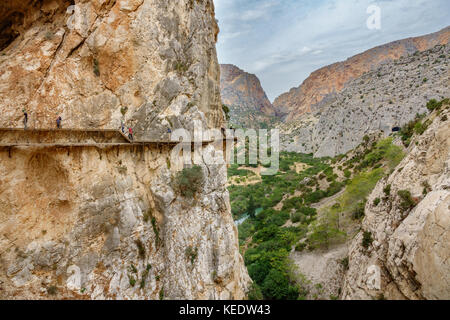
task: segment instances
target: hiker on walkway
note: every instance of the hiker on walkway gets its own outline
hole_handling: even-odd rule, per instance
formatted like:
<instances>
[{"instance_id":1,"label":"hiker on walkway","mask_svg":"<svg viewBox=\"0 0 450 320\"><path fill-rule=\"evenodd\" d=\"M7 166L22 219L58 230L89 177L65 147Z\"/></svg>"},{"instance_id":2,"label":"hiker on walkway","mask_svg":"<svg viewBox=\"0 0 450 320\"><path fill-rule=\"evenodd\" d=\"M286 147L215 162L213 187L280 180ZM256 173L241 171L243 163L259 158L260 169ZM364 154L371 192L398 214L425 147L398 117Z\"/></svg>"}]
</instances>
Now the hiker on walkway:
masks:
<instances>
[{"instance_id":1,"label":"hiker on walkway","mask_svg":"<svg viewBox=\"0 0 450 320\"><path fill-rule=\"evenodd\" d=\"M24 126L25 131L27 128L28 116L28 112L27 114L26 110L23 110L24 118L23 120Z\"/></svg>"},{"instance_id":2,"label":"hiker on walkway","mask_svg":"<svg viewBox=\"0 0 450 320\"><path fill-rule=\"evenodd\" d=\"M61 124L62 120L61 116L59 116L56 121L57 125L57 128L60 129L61 129Z\"/></svg>"},{"instance_id":3,"label":"hiker on walkway","mask_svg":"<svg viewBox=\"0 0 450 320\"><path fill-rule=\"evenodd\" d=\"M133 131L131 127L129 128L129 132L128 136L130 140L133 140Z\"/></svg>"},{"instance_id":4,"label":"hiker on walkway","mask_svg":"<svg viewBox=\"0 0 450 320\"><path fill-rule=\"evenodd\" d=\"M167 131L170 135L172 132L172 131L169 127Z\"/></svg>"},{"instance_id":5,"label":"hiker on walkway","mask_svg":"<svg viewBox=\"0 0 450 320\"><path fill-rule=\"evenodd\" d=\"M125 133L125 125L123 121L121 119L121 129L122 133L126 134Z\"/></svg>"}]
</instances>

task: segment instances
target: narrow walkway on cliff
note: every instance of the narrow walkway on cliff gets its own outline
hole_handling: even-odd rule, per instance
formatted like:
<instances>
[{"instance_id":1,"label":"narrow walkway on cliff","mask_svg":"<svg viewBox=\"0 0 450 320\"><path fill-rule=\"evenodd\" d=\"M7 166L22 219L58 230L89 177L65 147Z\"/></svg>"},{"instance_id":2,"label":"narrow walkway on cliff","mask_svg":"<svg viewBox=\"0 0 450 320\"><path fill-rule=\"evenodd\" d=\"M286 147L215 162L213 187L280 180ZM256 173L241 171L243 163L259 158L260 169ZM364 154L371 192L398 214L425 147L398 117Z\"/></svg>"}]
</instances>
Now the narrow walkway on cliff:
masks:
<instances>
[{"instance_id":1,"label":"narrow walkway on cliff","mask_svg":"<svg viewBox=\"0 0 450 320\"><path fill-rule=\"evenodd\" d=\"M127 135L118 130L110 129L79 129L75 128L57 129L33 129L11 128L0 128L0 148L23 147L38 147L42 148L57 147L99 147L132 146L141 146L150 145L155 146L164 145L175 146L181 142L168 140L130 140ZM213 140L205 140L200 142L204 145L216 142ZM196 142L189 142L193 145Z\"/></svg>"}]
</instances>

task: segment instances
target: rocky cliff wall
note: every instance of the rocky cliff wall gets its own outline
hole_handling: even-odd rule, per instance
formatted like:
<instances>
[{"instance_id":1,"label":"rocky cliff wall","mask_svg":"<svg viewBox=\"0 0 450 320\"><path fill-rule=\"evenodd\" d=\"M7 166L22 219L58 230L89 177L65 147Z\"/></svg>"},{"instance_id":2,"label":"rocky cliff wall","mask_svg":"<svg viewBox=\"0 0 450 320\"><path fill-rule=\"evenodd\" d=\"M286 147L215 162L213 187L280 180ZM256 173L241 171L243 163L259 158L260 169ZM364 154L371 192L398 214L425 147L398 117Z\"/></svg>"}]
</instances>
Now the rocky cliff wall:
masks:
<instances>
[{"instance_id":1,"label":"rocky cliff wall","mask_svg":"<svg viewBox=\"0 0 450 320\"><path fill-rule=\"evenodd\" d=\"M81 299L243 299L250 280L238 250L237 233L231 215L222 153L211 146L206 147L215 160L213 165L200 161L204 182L192 201L181 196L174 181L177 173L184 168L179 156L171 157L171 150L165 146L127 147L109 148L18 148L0 149L0 298ZM118 0L74 1L52 0L30 1L25 2L5 1L0 4L1 21L10 21L1 27L2 50L0 54L0 127L21 126L23 108L28 111L30 128L53 127L57 115L62 115L64 128L118 128L121 120L134 127L138 138L156 140L166 138L167 128L193 127L193 120L200 120L205 128L220 126L224 120L220 100L219 75L215 44L218 31L212 1Z\"/></svg>"},{"instance_id":2,"label":"rocky cliff wall","mask_svg":"<svg viewBox=\"0 0 450 320\"><path fill-rule=\"evenodd\" d=\"M230 122L235 125L247 128L255 128L261 123L269 123L271 119L277 116L273 107L261 85L260 80L254 75L246 72L233 65L221 65L221 94L223 103L230 107Z\"/></svg>"},{"instance_id":3,"label":"rocky cliff wall","mask_svg":"<svg viewBox=\"0 0 450 320\"><path fill-rule=\"evenodd\" d=\"M369 198L365 210L366 216L363 222L361 231L350 244L349 269L346 274L342 295L344 299L450 299L450 137L449 106L447 105L441 114L432 114L433 122L424 134L415 138L407 156L390 176L380 181ZM378 205L373 201L377 198L381 200ZM366 232L366 240L364 246L363 239ZM410 192L409 197L405 191Z\"/></svg>"},{"instance_id":4,"label":"rocky cliff wall","mask_svg":"<svg viewBox=\"0 0 450 320\"><path fill-rule=\"evenodd\" d=\"M219 70L215 48L218 30L212 1L118 0L71 1L61 0L30 0L25 2L5 1L0 6L0 14L6 23L1 32L4 39L0 56L0 102L2 114L0 126L5 127L21 125L21 110L26 109L30 116L30 127L54 127L57 116L62 115L65 127L90 128L119 128L121 117L130 125L135 127L136 135L143 138L158 137L167 133L167 128L189 127L193 119L202 120L206 127L219 127L223 120L220 97Z\"/></svg>"},{"instance_id":5,"label":"rocky cliff wall","mask_svg":"<svg viewBox=\"0 0 450 320\"><path fill-rule=\"evenodd\" d=\"M126 147L118 149L102 150L91 148L69 150L61 149L13 149L10 159L7 151L0 152L0 175L2 179L0 186L0 246L1 250L0 297L5 298L57 299L62 298L97 299L159 299L161 291L166 299L243 299L249 278L238 250L237 234L230 212L228 193L225 187L227 176L221 152L215 154L216 165L201 165L206 181L193 201L179 195L173 181L173 176L184 167L179 158L171 158L169 148ZM49 293L51 287L57 291Z\"/></svg>"},{"instance_id":6,"label":"rocky cliff wall","mask_svg":"<svg viewBox=\"0 0 450 320\"><path fill-rule=\"evenodd\" d=\"M392 133L393 128L402 126L420 114L427 112L426 105L430 99L441 100L449 95L450 79L449 59L450 55L450 45L443 46L439 45L429 50L404 57L396 61L386 63L375 69L348 83L341 92L326 99L319 103L320 107L313 114L306 114L297 120L281 125L281 149L305 153L314 153L316 157L344 154L358 146L363 140L363 136L381 132L386 136Z\"/></svg>"}]
</instances>

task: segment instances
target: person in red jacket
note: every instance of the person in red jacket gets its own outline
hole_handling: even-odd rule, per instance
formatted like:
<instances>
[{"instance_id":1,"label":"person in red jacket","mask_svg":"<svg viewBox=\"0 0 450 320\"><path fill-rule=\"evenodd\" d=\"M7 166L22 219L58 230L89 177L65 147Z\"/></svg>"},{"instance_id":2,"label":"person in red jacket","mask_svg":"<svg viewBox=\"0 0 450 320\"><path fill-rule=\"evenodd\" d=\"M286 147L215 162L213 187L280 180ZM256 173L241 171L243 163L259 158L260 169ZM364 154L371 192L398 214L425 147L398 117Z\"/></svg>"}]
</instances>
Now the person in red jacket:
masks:
<instances>
[{"instance_id":1,"label":"person in red jacket","mask_svg":"<svg viewBox=\"0 0 450 320\"><path fill-rule=\"evenodd\" d=\"M130 140L133 140L133 131L131 127L129 129L129 135L128 136Z\"/></svg>"}]
</instances>

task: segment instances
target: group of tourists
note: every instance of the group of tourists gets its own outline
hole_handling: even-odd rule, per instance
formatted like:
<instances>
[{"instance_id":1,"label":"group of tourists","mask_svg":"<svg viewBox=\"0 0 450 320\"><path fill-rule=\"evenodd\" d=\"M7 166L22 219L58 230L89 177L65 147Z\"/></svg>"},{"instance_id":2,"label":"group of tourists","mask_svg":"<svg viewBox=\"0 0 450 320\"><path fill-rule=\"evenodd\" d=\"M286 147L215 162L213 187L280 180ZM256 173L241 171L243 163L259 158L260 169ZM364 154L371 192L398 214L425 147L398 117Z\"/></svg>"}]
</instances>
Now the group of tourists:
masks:
<instances>
[{"instance_id":1,"label":"group of tourists","mask_svg":"<svg viewBox=\"0 0 450 320\"><path fill-rule=\"evenodd\" d=\"M125 124L122 120L121 123L121 130L123 134L127 134L128 132L128 136L129 140L133 140L134 138L133 134L133 130L131 127L125 128ZM28 121L28 114L26 110L24 108L23 111L23 117L24 115L23 121L25 131L27 129ZM60 116L57 117L56 122L57 129L61 129L62 127L62 117ZM167 133L171 134L173 132L172 131L169 127L167 130Z\"/></svg>"},{"instance_id":2,"label":"group of tourists","mask_svg":"<svg viewBox=\"0 0 450 320\"><path fill-rule=\"evenodd\" d=\"M133 129L130 127L128 127L128 136L129 140L133 140ZM123 121L121 121L121 130L123 134L126 134L125 125Z\"/></svg>"},{"instance_id":3,"label":"group of tourists","mask_svg":"<svg viewBox=\"0 0 450 320\"><path fill-rule=\"evenodd\" d=\"M24 108L23 111L23 117L24 115L23 121L24 129L27 130L28 126L28 113ZM57 129L61 129L62 127L62 117L60 116L58 116L57 120L56 118L56 123Z\"/></svg>"}]
</instances>

